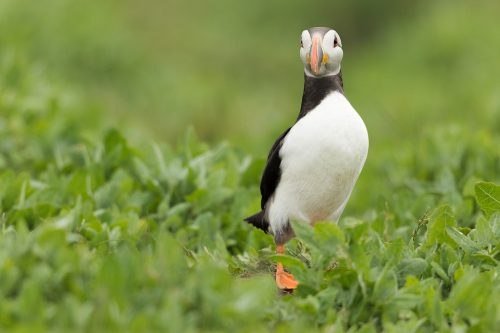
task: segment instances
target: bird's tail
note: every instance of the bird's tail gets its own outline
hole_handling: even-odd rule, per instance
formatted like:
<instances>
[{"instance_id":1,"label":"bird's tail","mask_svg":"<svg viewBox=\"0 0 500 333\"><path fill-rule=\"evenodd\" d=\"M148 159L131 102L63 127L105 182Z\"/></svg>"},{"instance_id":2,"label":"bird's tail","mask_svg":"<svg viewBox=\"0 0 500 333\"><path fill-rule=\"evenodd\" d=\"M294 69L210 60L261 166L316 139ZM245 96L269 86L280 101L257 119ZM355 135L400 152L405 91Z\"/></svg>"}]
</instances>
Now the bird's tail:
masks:
<instances>
[{"instance_id":1,"label":"bird's tail","mask_svg":"<svg viewBox=\"0 0 500 333\"><path fill-rule=\"evenodd\" d=\"M265 232L268 232L269 226L269 224L265 216L264 210L257 213L244 219L245 221L262 230Z\"/></svg>"}]
</instances>

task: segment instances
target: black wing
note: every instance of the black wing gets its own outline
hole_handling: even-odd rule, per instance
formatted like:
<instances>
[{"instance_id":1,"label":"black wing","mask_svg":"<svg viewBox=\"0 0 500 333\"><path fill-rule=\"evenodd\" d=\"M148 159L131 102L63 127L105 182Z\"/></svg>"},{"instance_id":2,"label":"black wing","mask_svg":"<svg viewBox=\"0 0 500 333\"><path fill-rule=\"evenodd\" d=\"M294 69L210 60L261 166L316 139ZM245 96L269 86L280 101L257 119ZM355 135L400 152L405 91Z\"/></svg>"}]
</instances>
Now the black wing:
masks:
<instances>
[{"instance_id":1,"label":"black wing","mask_svg":"<svg viewBox=\"0 0 500 333\"><path fill-rule=\"evenodd\" d=\"M261 180L260 189L262 197L261 202L261 207L263 210L267 202L271 197L274 193L279 182L281 175L281 171L280 167L281 163L281 159L279 155L279 152L283 143L284 139L290 130L289 127L285 132L280 135L273 145L269 153L266 165Z\"/></svg>"}]
</instances>

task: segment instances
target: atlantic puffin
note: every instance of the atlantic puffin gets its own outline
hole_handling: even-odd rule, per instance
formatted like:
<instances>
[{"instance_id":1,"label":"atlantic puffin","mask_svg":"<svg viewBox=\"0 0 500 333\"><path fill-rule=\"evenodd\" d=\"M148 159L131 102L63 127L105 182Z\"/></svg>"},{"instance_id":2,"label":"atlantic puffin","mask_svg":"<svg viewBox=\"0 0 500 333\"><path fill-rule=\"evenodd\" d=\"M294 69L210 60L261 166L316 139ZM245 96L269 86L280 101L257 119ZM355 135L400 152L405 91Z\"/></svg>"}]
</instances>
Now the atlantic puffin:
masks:
<instances>
[{"instance_id":1,"label":"atlantic puffin","mask_svg":"<svg viewBox=\"0 0 500 333\"><path fill-rule=\"evenodd\" d=\"M343 55L342 43L339 35L334 29L323 27L312 27L301 32L300 47L300 58L304 66L304 87L300 112L294 124L280 135L270 149L260 185L261 199L261 211L245 219L249 223L273 235L277 254L284 254L284 244L295 236L289 221L293 220L313 225L317 221L338 221L346 205L367 157L369 144L367 129L361 117L351 105L344 94L341 66ZM278 262L275 275L277 287L282 290L294 290L299 284L291 274L285 271L282 263Z\"/></svg>"}]
</instances>

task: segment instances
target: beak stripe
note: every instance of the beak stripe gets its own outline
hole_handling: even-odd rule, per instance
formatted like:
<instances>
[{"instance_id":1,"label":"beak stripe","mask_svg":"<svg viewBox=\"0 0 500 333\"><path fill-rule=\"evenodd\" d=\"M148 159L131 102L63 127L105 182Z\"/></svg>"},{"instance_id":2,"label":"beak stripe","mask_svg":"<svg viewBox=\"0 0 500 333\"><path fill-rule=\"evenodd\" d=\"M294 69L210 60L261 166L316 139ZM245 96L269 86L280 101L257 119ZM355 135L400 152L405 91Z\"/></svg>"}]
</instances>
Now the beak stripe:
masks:
<instances>
[{"instance_id":1,"label":"beak stripe","mask_svg":"<svg viewBox=\"0 0 500 333\"><path fill-rule=\"evenodd\" d=\"M321 36L319 35L314 35L313 37L311 49L311 70L314 74L318 74L319 73L320 61L322 61L323 55L321 44L320 45L321 40Z\"/></svg>"}]
</instances>

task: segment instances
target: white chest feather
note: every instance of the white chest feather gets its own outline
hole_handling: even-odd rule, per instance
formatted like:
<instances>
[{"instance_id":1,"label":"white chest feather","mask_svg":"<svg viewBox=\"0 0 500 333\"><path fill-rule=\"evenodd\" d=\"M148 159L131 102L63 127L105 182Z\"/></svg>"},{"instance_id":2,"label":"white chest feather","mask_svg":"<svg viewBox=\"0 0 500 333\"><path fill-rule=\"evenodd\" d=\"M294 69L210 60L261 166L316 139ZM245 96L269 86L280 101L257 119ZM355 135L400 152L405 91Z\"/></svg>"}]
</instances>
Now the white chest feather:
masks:
<instances>
[{"instance_id":1,"label":"white chest feather","mask_svg":"<svg viewBox=\"0 0 500 333\"><path fill-rule=\"evenodd\" d=\"M338 220L345 206L366 159L368 151L368 136L366 128L361 118L342 94L335 92L325 98L317 107L302 118L294 125L286 137L280 150L281 164L281 179L268 208L268 215L271 227L274 232L284 227L289 219L295 219L310 223L322 220Z\"/></svg>"}]
</instances>

